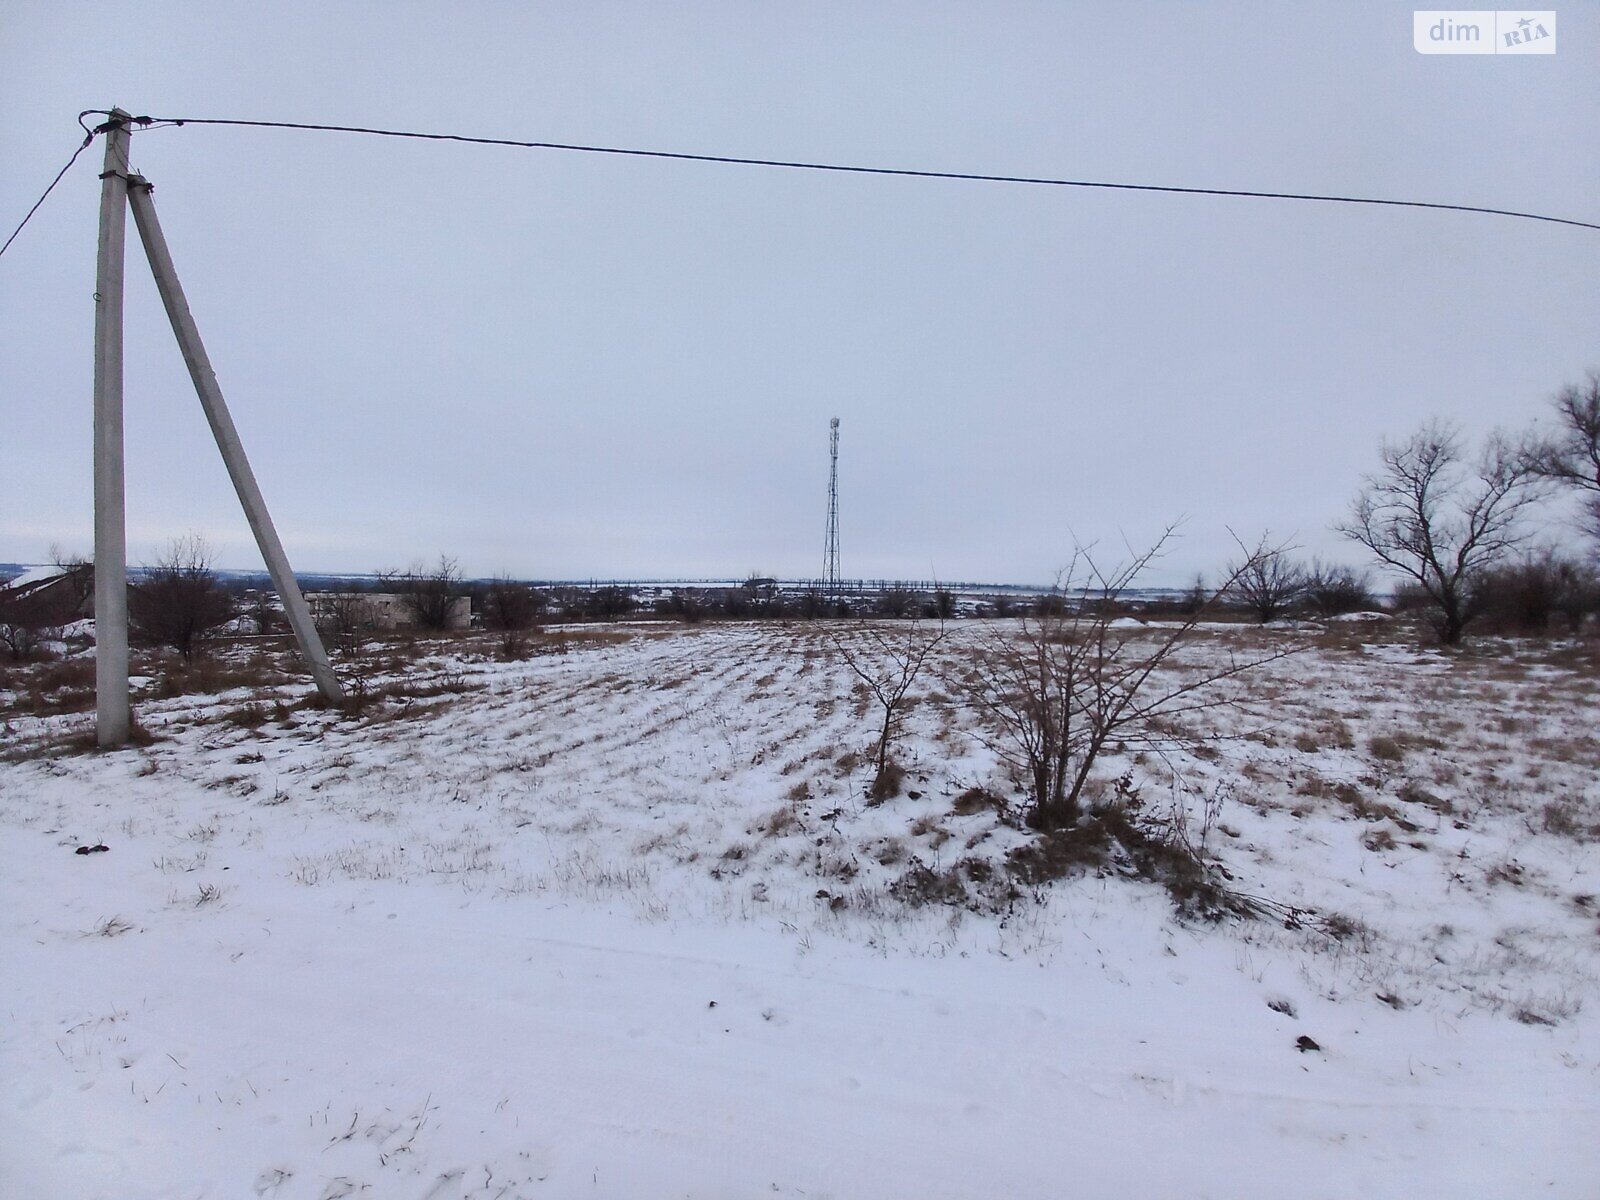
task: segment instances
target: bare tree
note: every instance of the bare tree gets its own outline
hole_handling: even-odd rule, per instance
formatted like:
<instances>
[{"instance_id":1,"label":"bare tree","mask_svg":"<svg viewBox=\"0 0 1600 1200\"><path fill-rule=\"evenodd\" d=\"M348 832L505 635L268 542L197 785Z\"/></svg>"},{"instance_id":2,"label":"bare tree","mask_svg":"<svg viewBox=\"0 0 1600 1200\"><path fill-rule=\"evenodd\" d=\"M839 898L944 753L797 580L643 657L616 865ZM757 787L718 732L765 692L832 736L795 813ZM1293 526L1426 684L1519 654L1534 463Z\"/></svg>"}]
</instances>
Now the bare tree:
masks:
<instances>
[{"instance_id":1,"label":"bare tree","mask_svg":"<svg viewBox=\"0 0 1600 1200\"><path fill-rule=\"evenodd\" d=\"M1183 657L1189 635L1250 562L1243 563L1195 610L1168 624L1131 629L1116 620L1117 603L1174 535L1170 527L1150 548L1115 570L1101 570L1088 550L1079 547L1052 594L1061 601L1024 618L1018 631L995 626L979 641L970 670L954 682L986 720L985 742L1029 787L1032 823L1039 829L1070 828L1080 815L1084 790L1100 755L1111 744L1162 750L1186 741L1178 726L1186 715L1238 702L1243 698L1223 685L1290 651L1273 647L1254 655L1200 663Z\"/></svg>"},{"instance_id":2,"label":"bare tree","mask_svg":"<svg viewBox=\"0 0 1600 1200\"><path fill-rule=\"evenodd\" d=\"M1346 565L1327 563L1315 558L1305 574L1304 598L1316 615L1327 618L1370 609L1375 603L1368 574Z\"/></svg>"},{"instance_id":3,"label":"bare tree","mask_svg":"<svg viewBox=\"0 0 1600 1200\"><path fill-rule=\"evenodd\" d=\"M1476 464L1466 464L1459 434L1449 425L1430 423L1399 444L1382 445L1382 470L1367 477L1352 507L1352 518L1336 528L1421 589L1431 601L1435 630L1446 645L1458 644L1472 615L1471 592L1473 577L1504 559L1525 538L1519 517L1536 495L1530 454L1498 434L1490 438Z\"/></svg>"},{"instance_id":4,"label":"bare tree","mask_svg":"<svg viewBox=\"0 0 1600 1200\"><path fill-rule=\"evenodd\" d=\"M797 607L797 615L806 620L814 620L831 614L831 606L819 586L812 584L806 588L800 597Z\"/></svg>"},{"instance_id":5,"label":"bare tree","mask_svg":"<svg viewBox=\"0 0 1600 1200\"><path fill-rule=\"evenodd\" d=\"M903 583L898 582L883 588L873 600L873 612L883 617L898 618L914 616L918 610L916 593Z\"/></svg>"},{"instance_id":6,"label":"bare tree","mask_svg":"<svg viewBox=\"0 0 1600 1200\"><path fill-rule=\"evenodd\" d=\"M1580 627L1587 613L1596 611L1600 580L1594 568L1563 557L1549 547L1525 554L1482 574L1474 581L1474 608L1501 631L1529 634L1547 633L1556 614L1563 615L1573 628Z\"/></svg>"},{"instance_id":7,"label":"bare tree","mask_svg":"<svg viewBox=\"0 0 1600 1200\"><path fill-rule=\"evenodd\" d=\"M255 628L257 634L263 636L273 633L283 622L282 614L275 602L273 593L265 589L255 588L246 593L242 606L244 614Z\"/></svg>"},{"instance_id":8,"label":"bare tree","mask_svg":"<svg viewBox=\"0 0 1600 1200\"><path fill-rule=\"evenodd\" d=\"M29 620L19 610L14 599L0 593L0 642L14 661L21 662L30 657L44 638L44 630Z\"/></svg>"},{"instance_id":9,"label":"bare tree","mask_svg":"<svg viewBox=\"0 0 1600 1200\"><path fill-rule=\"evenodd\" d=\"M491 580L484 594L484 620L492 628L504 631L525 630L534 625L546 604L546 597L530 586L503 575Z\"/></svg>"},{"instance_id":10,"label":"bare tree","mask_svg":"<svg viewBox=\"0 0 1600 1200\"><path fill-rule=\"evenodd\" d=\"M946 637L943 623L930 630L914 619L901 629L890 630L864 623L844 632L830 628L828 633L844 662L868 689L882 712L874 754L875 768L870 794L873 800L887 799L898 791L899 771L889 756L909 707L910 691L922 673L929 657Z\"/></svg>"},{"instance_id":11,"label":"bare tree","mask_svg":"<svg viewBox=\"0 0 1600 1200\"><path fill-rule=\"evenodd\" d=\"M536 622L546 603L546 597L528 585L502 575L491 581L484 595L484 620L488 626L502 633L502 649L507 658L524 656L526 648L526 633Z\"/></svg>"},{"instance_id":12,"label":"bare tree","mask_svg":"<svg viewBox=\"0 0 1600 1200\"><path fill-rule=\"evenodd\" d=\"M1177 610L1184 615L1190 615L1203 611L1209 603L1211 594L1208 590L1204 574L1197 573L1189 588L1178 601Z\"/></svg>"},{"instance_id":13,"label":"bare tree","mask_svg":"<svg viewBox=\"0 0 1600 1200\"><path fill-rule=\"evenodd\" d=\"M1252 550L1239 541L1243 557L1229 564L1228 571L1234 581L1232 591L1245 608L1264 624L1287 613L1303 594L1306 576L1300 565L1291 559L1286 548L1269 546L1269 535L1264 535Z\"/></svg>"},{"instance_id":14,"label":"bare tree","mask_svg":"<svg viewBox=\"0 0 1600 1200\"><path fill-rule=\"evenodd\" d=\"M449 629L458 599L462 594L462 578L455 558L442 555L432 569L416 564L407 572L392 579L407 611L419 626L427 630L441 631Z\"/></svg>"},{"instance_id":15,"label":"bare tree","mask_svg":"<svg viewBox=\"0 0 1600 1200\"><path fill-rule=\"evenodd\" d=\"M210 635L233 616L233 602L213 571L209 547L198 534L175 539L153 565L144 569L139 580L128 587L128 612L131 631L145 642L169 647L179 652L186 662L192 661Z\"/></svg>"},{"instance_id":16,"label":"bare tree","mask_svg":"<svg viewBox=\"0 0 1600 1200\"><path fill-rule=\"evenodd\" d=\"M604 621L614 621L633 612L637 605L637 601L631 591L623 586L608 585L593 590L586 598L585 607L587 614ZM736 594L743 594L741 590Z\"/></svg>"},{"instance_id":17,"label":"bare tree","mask_svg":"<svg viewBox=\"0 0 1600 1200\"><path fill-rule=\"evenodd\" d=\"M316 593L309 597L319 633L329 645L338 649L347 656L354 657L360 654L369 633L377 625L377 616L372 601L364 594L354 591Z\"/></svg>"},{"instance_id":18,"label":"bare tree","mask_svg":"<svg viewBox=\"0 0 1600 1200\"><path fill-rule=\"evenodd\" d=\"M1536 443L1532 449L1530 466L1536 475L1577 491L1583 498L1590 536L1600 540L1600 372L1590 372L1585 385L1567 385L1554 400L1561 428L1555 436Z\"/></svg>"},{"instance_id":19,"label":"bare tree","mask_svg":"<svg viewBox=\"0 0 1600 1200\"><path fill-rule=\"evenodd\" d=\"M1063 595L1058 581L1057 587L1050 592L1035 596L1029 607L1033 615L1040 618L1060 617L1066 613L1068 605L1067 597ZM1097 598L1089 602L1099 604L1110 598Z\"/></svg>"},{"instance_id":20,"label":"bare tree","mask_svg":"<svg viewBox=\"0 0 1600 1200\"><path fill-rule=\"evenodd\" d=\"M0 641L14 661L24 661L36 653L42 644L58 636L61 622L55 606L36 596L12 594L8 589L0 589Z\"/></svg>"}]
</instances>

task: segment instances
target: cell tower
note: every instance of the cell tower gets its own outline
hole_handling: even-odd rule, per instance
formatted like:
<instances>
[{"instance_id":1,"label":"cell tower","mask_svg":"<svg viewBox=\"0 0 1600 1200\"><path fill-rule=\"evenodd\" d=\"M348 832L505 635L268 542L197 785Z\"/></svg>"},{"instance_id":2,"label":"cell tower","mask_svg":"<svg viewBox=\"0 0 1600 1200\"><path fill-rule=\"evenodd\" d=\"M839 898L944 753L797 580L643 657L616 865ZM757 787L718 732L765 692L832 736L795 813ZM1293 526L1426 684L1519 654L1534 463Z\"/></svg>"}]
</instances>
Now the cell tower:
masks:
<instances>
[{"instance_id":1,"label":"cell tower","mask_svg":"<svg viewBox=\"0 0 1600 1200\"><path fill-rule=\"evenodd\" d=\"M830 423L830 471L824 577L823 583L825 594L831 596L837 594L840 586L839 571L839 534L837 474L840 418L834 417Z\"/></svg>"}]
</instances>

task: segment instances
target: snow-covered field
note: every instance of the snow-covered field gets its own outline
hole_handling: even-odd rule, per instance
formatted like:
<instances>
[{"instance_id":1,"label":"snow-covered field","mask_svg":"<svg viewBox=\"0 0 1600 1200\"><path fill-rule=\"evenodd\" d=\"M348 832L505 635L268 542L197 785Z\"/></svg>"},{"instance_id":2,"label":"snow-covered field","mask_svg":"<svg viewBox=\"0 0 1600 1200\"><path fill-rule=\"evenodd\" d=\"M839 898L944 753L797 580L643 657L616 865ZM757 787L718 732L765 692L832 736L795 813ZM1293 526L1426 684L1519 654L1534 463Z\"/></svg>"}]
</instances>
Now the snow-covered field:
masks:
<instances>
[{"instance_id":1,"label":"snow-covered field","mask_svg":"<svg viewBox=\"0 0 1600 1200\"><path fill-rule=\"evenodd\" d=\"M1110 759L1106 779L1130 770L1148 808L1181 804L1239 891L1303 911L1303 920L1180 921L1162 889L1110 869L1029 888L1011 905L915 903L893 888L909 872L981 860L1004 872L1007 852L1035 836L986 806L955 803L975 786L1016 797L963 707L929 676L898 749L906 791L879 806L864 802L874 714L826 638L798 626L598 631L509 664L466 646L391 669L406 686L353 716L293 705L303 686L141 700L150 745L101 755L39 748L88 724L85 714L0 716L0 1197L47 1200L162 1198L823 1197L1596 1197L1600 1189L1600 724L1594 647L1490 644L1449 656L1357 631L1205 629L1202 643L1218 655L1271 640L1304 648L1253 676L1251 710L1226 717L1237 735L1192 756Z\"/></svg>"}]
</instances>

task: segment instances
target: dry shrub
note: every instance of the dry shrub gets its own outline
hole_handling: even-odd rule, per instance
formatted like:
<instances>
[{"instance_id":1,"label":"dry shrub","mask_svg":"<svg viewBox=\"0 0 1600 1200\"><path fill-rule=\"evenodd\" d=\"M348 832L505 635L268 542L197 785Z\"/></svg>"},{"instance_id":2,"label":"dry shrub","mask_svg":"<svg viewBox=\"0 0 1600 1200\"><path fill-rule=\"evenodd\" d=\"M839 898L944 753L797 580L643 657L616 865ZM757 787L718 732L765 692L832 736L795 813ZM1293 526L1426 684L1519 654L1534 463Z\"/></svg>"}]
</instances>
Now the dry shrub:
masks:
<instances>
[{"instance_id":1,"label":"dry shrub","mask_svg":"<svg viewBox=\"0 0 1600 1200\"><path fill-rule=\"evenodd\" d=\"M0 713L39 716L85 711L93 707L95 668L93 660L69 660L27 666L17 669L7 683L13 694L0 708Z\"/></svg>"},{"instance_id":2,"label":"dry shrub","mask_svg":"<svg viewBox=\"0 0 1600 1200\"><path fill-rule=\"evenodd\" d=\"M1007 909L1022 896L1014 881L987 859L968 856L943 871L928 867L920 858L913 857L907 870L888 887L889 894L902 903L912 906L939 904L962 907L981 912L999 912Z\"/></svg>"},{"instance_id":3,"label":"dry shrub","mask_svg":"<svg viewBox=\"0 0 1600 1200\"><path fill-rule=\"evenodd\" d=\"M1600 840L1600 820L1595 820L1591 814L1585 811L1579 800L1573 796L1547 802L1542 809L1540 827L1543 831L1586 843Z\"/></svg>"},{"instance_id":4,"label":"dry shrub","mask_svg":"<svg viewBox=\"0 0 1600 1200\"><path fill-rule=\"evenodd\" d=\"M66 733L51 735L20 743L0 749L0 761L14 762L44 760L60 757L100 752L95 729L91 726ZM113 753L129 747L148 747L161 738L135 719L130 722L128 737L122 746L112 748L106 752Z\"/></svg>"},{"instance_id":5,"label":"dry shrub","mask_svg":"<svg viewBox=\"0 0 1600 1200\"><path fill-rule=\"evenodd\" d=\"M1394 737L1385 735L1379 735L1368 740L1368 750L1371 756L1382 761L1399 763L1404 760L1406 751L1401 742Z\"/></svg>"},{"instance_id":6,"label":"dry shrub","mask_svg":"<svg viewBox=\"0 0 1600 1200\"><path fill-rule=\"evenodd\" d=\"M907 905L918 906L941 904L965 906L971 900L966 885L954 867L944 871L937 871L929 867L919 858L913 857L907 870L888 887L889 894Z\"/></svg>"},{"instance_id":7,"label":"dry shrub","mask_svg":"<svg viewBox=\"0 0 1600 1200\"><path fill-rule=\"evenodd\" d=\"M1472 600L1491 631L1504 634L1539 635L1551 633L1553 625L1573 632L1581 627L1586 616L1600 610L1600 579L1592 567L1574 560L1564 559L1549 549L1477 577Z\"/></svg>"},{"instance_id":8,"label":"dry shrub","mask_svg":"<svg viewBox=\"0 0 1600 1200\"><path fill-rule=\"evenodd\" d=\"M252 702L230 711L223 716L225 721L241 728L254 729L266 723L271 714L265 706Z\"/></svg>"},{"instance_id":9,"label":"dry shrub","mask_svg":"<svg viewBox=\"0 0 1600 1200\"><path fill-rule=\"evenodd\" d=\"M579 649L604 647L622 644L640 635L633 631L622 629L573 629L549 628L542 632L536 640L529 643L533 655L560 654Z\"/></svg>"},{"instance_id":10,"label":"dry shrub","mask_svg":"<svg viewBox=\"0 0 1600 1200\"><path fill-rule=\"evenodd\" d=\"M1378 852L1396 849L1397 842L1387 827L1380 827L1370 831L1362 838L1362 845L1369 851Z\"/></svg>"},{"instance_id":11,"label":"dry shrub","mask_svg":"<svg viewBox=\"0 0 1600 1200\"><path fill-rule=\"evenodd\" d=\"M905 844L898 839L891 838L884 841L875 856L878 862L885 867L892 866L904 860L907 852Z\"/></svg>"},{"instance_id":12,"label":"dry shrub","mask_svg":"<svg viewBox=\"0 0 1600 1200\"><path fill-rule=\"evenodd\" d=\"M1538 737L1527 739L1524 746L1528 749L1553 761L1569 763L1584 761L1595 764L1600 769L1600 739L1592 736L1576 736L1572 737Z\"/></svg>"},{"instance_id":13,"label":"dry shrub","mask_svg":"<svg viewBox=\"0 0 1600 1200\"><path fill-rule=\"evenodd\" d=\"M1303 596L1310 608L1319 616L1326 618L1374 608L1376 602L1371 589L1370 578L1366 573L1342 564L1325 563L1314 559L1304 576Z\"/></svg>"},{"instance_id":14,"label":"dry shrub","mask_svg":"<svg viewBox=\"0 0 1600 1200\"><path fill-rule=\"evenodd\" d=\"M1366 950L1375 942L1377 936L1372 929L1358 919L1337 913L1331 913L1323 916L1315 923L1315 927L1337 941L1354 944L1357 949Z\"/></svg>"},{"instance_id":15,"label":"dry shrub","mask_svg":"<svg viewBox=\"0 0 1600 1200\"><path fill-rule=\"evenodd\" d=\"M1600 639L1592 635L1599 627L1591 626L1591 636L1580 640L1560 642L1539 647L1532 655L1532 661L1539 665L1574 672L1586 690L1592 693L1594 680L1600 677Z\"/></svg>"},{"instance_id":16,"label":"dry shrub","mask_svg":"<svg viewBox=\"0 0 1600 1200\"><path fill-rule=\"evenodd\" d=\"M1052 830L1030 843L1015 848L1007 854L1007 870L1020 881L1031 886L1040 886L1088 869L1106 867L1114 847L1114 839L1105 823L1089 817L1071 830Z\"/></svg>"},{"instance_id":17,"label":"dry shrub","mask_svg":"<svg viewBox=\"0 0 1600 1200\"><path fill-rule=\"evenodd\" d=\"M1417 780L1407 780L1400 788L1397 794L1402 801L1423 806L1441 815L1451 815L1454 811L1454 807L1449 800L1440 797L1431 792Z\"/></svg>"},{"instance_id":18,"label":"dry shrub","mask_svg":"<svg viewBox=\"0 0 1600 1200\"><path fill-rule=\"evenodd\" d=\"M1311 771L1297 786L1296 790L1298 794L1324 798L1333 794L1333 787L1325 778Z\"/></svg>"},{"instance_id":19,"label":"dry shrub","mask_svg":"<svg viewBox=\"0 0 1600 1200\"><path fill-rule=\"evenodd\" d=\"M46 692L84 686L92 686L95 679L95 661L91 658L50 663L32 673L30 684Z\"/></svg>"},{"instance_id":20,"label":"dry shrub","mask_svg":"<svg viewBox=\"0 0 1600 1200\"><path fill-rule=\"evenodd\" d=\"M389 699L419 699L458 695L483 689L484 683L471 681L463 671L449 671L414 681L401 681L378 690L379 697Z\"/></svg>"},{"instance_id":21,"label":"dry shrub","mask_svg":"<svg viewBox=\"0 0 1600 1200\"><path fill-rule=\"evenodd\" d=\"M1007 858L1007 869L1015 879L1034 887L1089 870L1112 871L1159 884L1168 892L1180 916L1209 920L1256 914L1256 906L1227 887L1221 870L1201 857L1176 820L1156 820L1143 815L1136 803L1119 802L1092 809L1072 827L1047 830L1035 841L1012 850Z\"/></svg>"},{"instance_id":22,"label":"dry shrub","mask_svg":"<svg viewBox=\"0 0 1600 1200\"><path fill-rule=\"evenodd\" d=\"M1004 813L1008 807L1005 801L983 788L974 787L966 790L953 802L952 811L954 815L963 816L975 815L985 811Z\"/></svg>"},{"instance_id":23,"label":"dry shrub","mask_svg":"<svg viewBox=\"0 0 1600 1200\"><path fill-rule=\"evenodd\" d=\"M1333 796L1357 818L1370 822L1391 820L1404 829L1414 831L1417 827L1406 819L1396 808L1381 801L1369 798L1356 784L1341 782L1333 787Z\"/></svg>"},{"instance_id":24,"label":"dry shrub","mask_svg":"<svg viewBox=\"0 0 1600 1200\"><path fill-rule=\"evenodd\" d=\"M869 797L873 803L881 803L900 794L905 775L904 769L892 759L884 762L881 768L877 773L869 790Z\"/></svg>"},{"instance_id":25,"label":"dry shrub","mask_svg":"<svg viewBox=\"0 0 1600 1200\"><path fill-rule=\"evenodd\" d=\"M904 720L918 699L910 693L947 634L942 622L936 630L925 630L914 619L901 634L864 624L847 633L831 633L838 655L859 681L857 691L870 695L882 712L874 752L875 774L870 796L876 802L897 794L902 773L890 760L890 754L903 729Z\"/></svg>"},{"instance_id":26,"label":"dry shrub","mask_svg":"<svg viewBox=\"0 0 1600 1200\"><path fill-rule=\"evenodd\" d=\"M1491 884L1506 883L1519 887L1526 883L1526 872L1522 865L1512 858L1488 867L1484 873L1486 881Z\"/></svg>"},{"instance_id":27,"label":"dry shrub","mask_svg":"<svg viewBox=\"0 0 1600 1200\"><path fill-rule=\"evenodd\" d=\"M370 714L372 720L391 720L418 716L440 710L444 705L420 706L414 701L455 696L485 689L485 683L471 680L464 671L455 670L416 679L403 679L377 686L366 674L351 674L343 679L344 695L338 702L330 702L317 693L305 698L293 707L315 709L333 708L350 717L360 716L391 701L400 702L398 710L386 714Z\"/></svg>"},{"instance_id":28,"label":"dry shrub","mask_svg":"<svg viewBox=\"0 0 1600 1200\"><path fill-rule=\"evenodd\" d=\"M818 875L834 878L847 882L853 880L860 870L859 863L854 854L836 847L817 850L813 866Z\"/></svg>"},{"instance_id":29,"label":"dry shrub","mask_svg":"<svg viewBox=\"0 0 1600 1200\"><path fill-rule=\"evenodd\" d=\"M1125 594L1174 534L1170 527L1151 547L1123 566L1102 570L1089 551L1079 546L1054 589L1017 628L992 628L975 644L967 670L950 669L946 680L979 715L978 737L1027 789L1033 819L1038 827L1071 828L1080 814L1098 760L1115 746L1158 753L1182 748L1202 757L1212 748L1182 727L1203 713L1245 703L1249 696L1241 676L1291 652L1286 646L1254 647L1243 653L1203 656L1197 651L1213 639L1195 626L1260 558L1258 553L1232 568L1222 586L1182 619L1132 630L1115 622Z\"/></svg>"},{"instance_id":30,"label":"dry shrub","mask_svg":"<svg viewBox=\"0 0 1600 1200\"><path fill-rule=\"evenodd\" d=\"M287 672L274 661L258 653L243 663L214 658L199 658L189 661L178 658L168 658L161 666L161 674L152 694L155 698L168 699L190 694L212 694L242 688L261 690L297 682L302 676Z\"/></svg>"},{"instance_id":31,"label":"dry shrub","mask_svg":"<svg viewBox=\"0 0 1600 1200\"><path fill-rule=\"evenodd\" d=\"M797 831L803 831L801 820L801 807L799 803L793 802L780 807L757 824L756 831L771 837L781 837Z\"/></svg>"}]
</instances>

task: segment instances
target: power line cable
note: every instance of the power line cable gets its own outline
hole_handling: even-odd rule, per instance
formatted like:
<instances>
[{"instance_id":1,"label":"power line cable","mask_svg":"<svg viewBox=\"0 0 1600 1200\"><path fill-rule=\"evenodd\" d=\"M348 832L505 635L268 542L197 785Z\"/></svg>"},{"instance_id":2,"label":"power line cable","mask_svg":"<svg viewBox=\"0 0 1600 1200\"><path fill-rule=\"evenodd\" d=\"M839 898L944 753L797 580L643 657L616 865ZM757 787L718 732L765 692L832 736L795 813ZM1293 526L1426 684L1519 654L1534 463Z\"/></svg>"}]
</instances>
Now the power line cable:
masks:
<instances>
[{"instance_id":1,"label":"power line cable","mask_svg":"<svg viewBox=\"0 0 1600 1200\"><path fill-rule=\"evenodd\" d=\"M93 141L94 133L90 133L74 152L67 162L33 205L16 228L0 248L0 256L4 254L58 184L75 163L80 155Z\"/></svg>"},{"instance_id":2,"label":"power line cable","mask_svg":"<svg viewBox=\"0 0 1600 1200\"><path fill-rule=\"evenodd\" d=\"M697 162L770 167L840 173L1177 194L1308 201L1416 208L1494 215L1600 230L1600 223L1492 207L1382 198L1145 184L850 165L818 162L783 160L460 135L323 124L253 120L164 117L138 119L176 126L193 125L227 126L350 133L374 136Z\"/></svg>"},{"instance_id":3,"label":"power line cable","mask_svg":"<svg viewBox=\"0 0 1600 1200\"><path fill-rule=\"evenodd\" d=\"M78 124L85 134L84 138L67 162L34 204L0 249L0 255L4 254L84 151L98 135L107 131L119 123L109 110L84 110L78 114ZM93 127L85 123L84 117L92 115L104 115L108 121ZM152 124L152 119L148 117L129 118L129 123L149 128Z\"/></svg>"},{"instance_id":4,"label":"power line cable","mask_svg":"<svg viewBox=\"0 0 1600 1200\"><path fill-rule=\"evenodd\" d=\"M1600 223L1502 208L1401 199L1116 182L867 166L667 151L312 123L238 119L140 116L126 120L145 129L200 125L343 133L403 139L733 165L756 166L848 174L1189 195L1319 202L1460 212L1544 222L1600 231ZM78 116L87 137L0 249L2 256L94 137L118 123L110 110L86 110ZM92 128L83 123L84 116L105 115L107 122Z\"/></svg>"}]
</instances>

